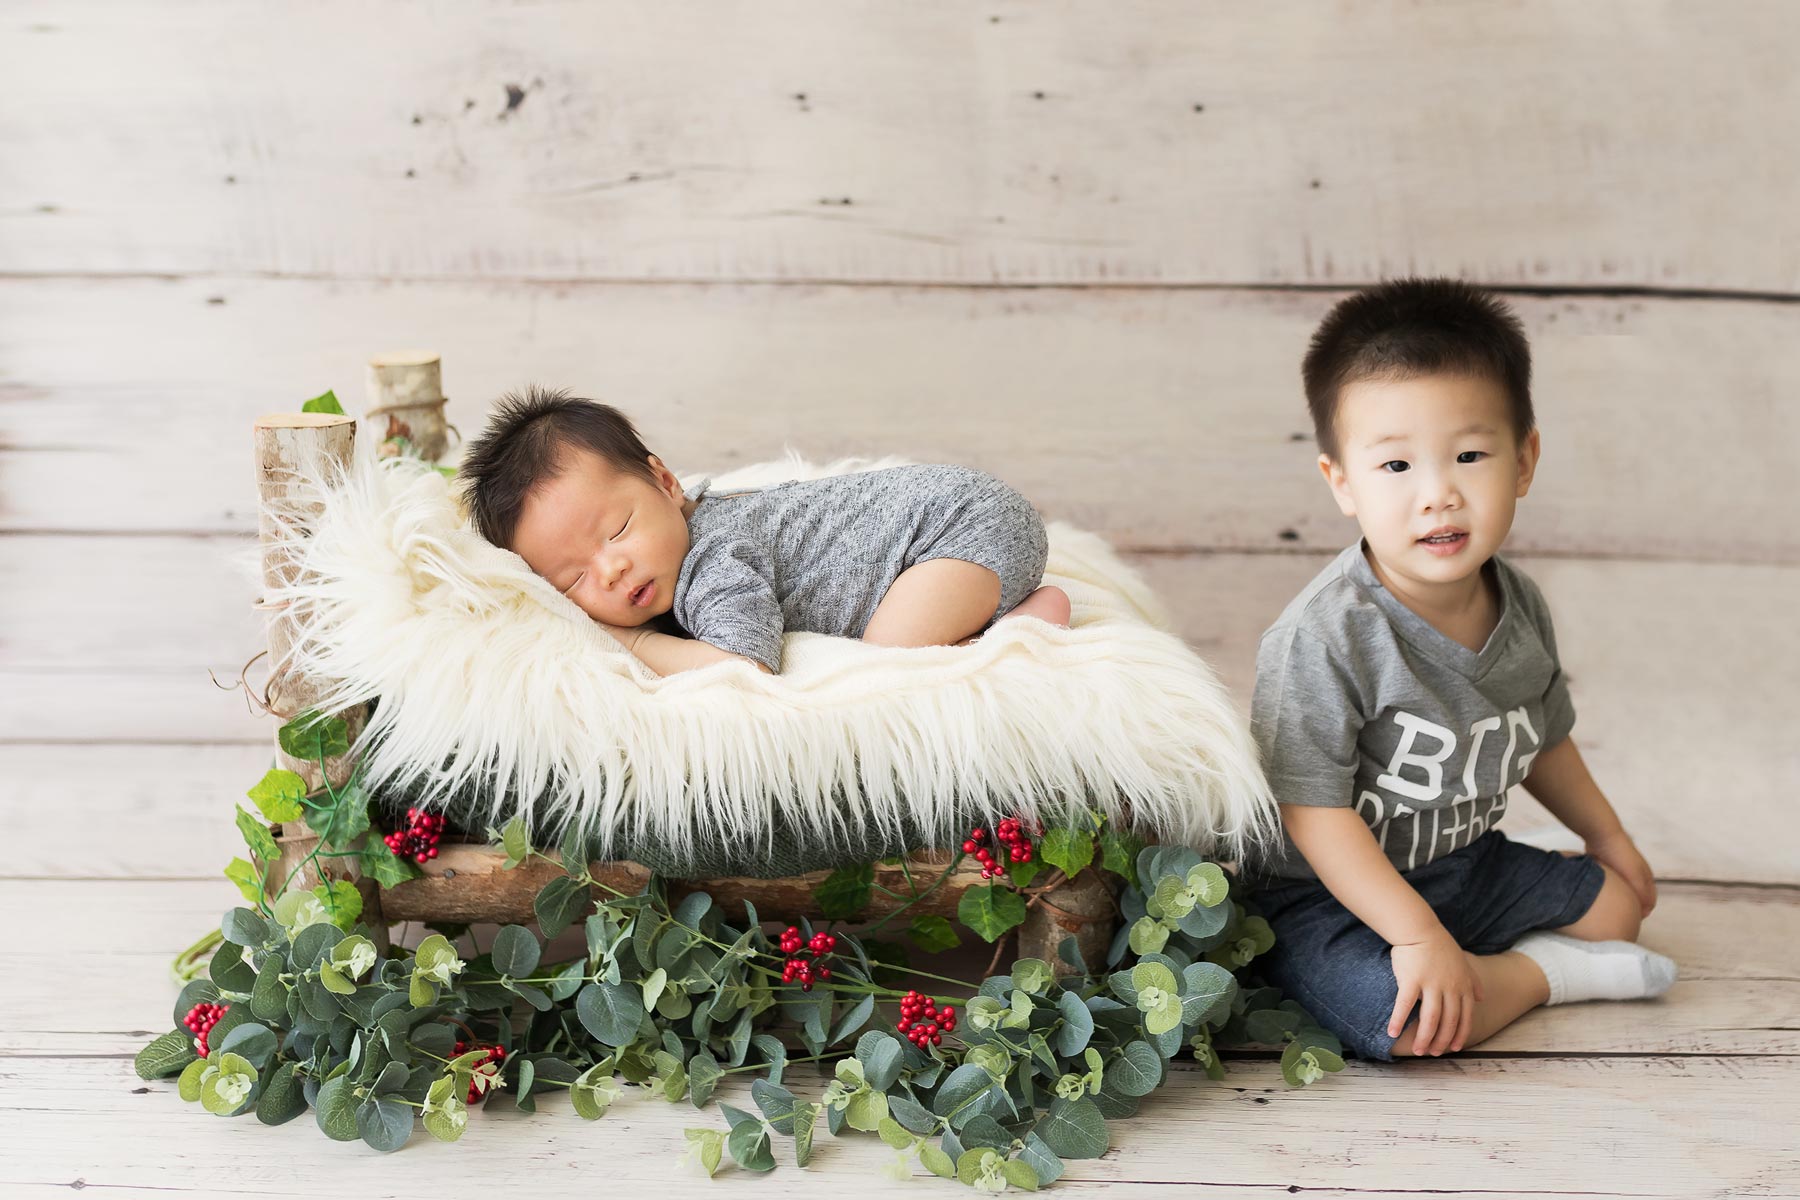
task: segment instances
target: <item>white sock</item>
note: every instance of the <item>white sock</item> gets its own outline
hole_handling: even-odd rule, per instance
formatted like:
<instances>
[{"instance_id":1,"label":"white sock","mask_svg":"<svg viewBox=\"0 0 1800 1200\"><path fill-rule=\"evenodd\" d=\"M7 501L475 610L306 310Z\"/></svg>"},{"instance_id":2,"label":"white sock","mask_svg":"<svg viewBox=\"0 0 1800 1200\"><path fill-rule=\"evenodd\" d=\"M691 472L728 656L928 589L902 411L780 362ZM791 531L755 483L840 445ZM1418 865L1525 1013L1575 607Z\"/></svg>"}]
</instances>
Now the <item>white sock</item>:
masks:
<instances>
[{"instance_id":1,"label":"white sock","mask_svg":"<svg viewBox=\"0 0 1800 1200\"><path fill-rule=\"evenodd\" d=\"M1511 948L1536 962L1549 982L1549 1005L1601 999L1620 1000L1656 997L1668 991L1677 977L1677 966L1671 959L1628 941L1587 941L1563 935L1539 932L1525 936Z\"/></svg>"}]
</instances>

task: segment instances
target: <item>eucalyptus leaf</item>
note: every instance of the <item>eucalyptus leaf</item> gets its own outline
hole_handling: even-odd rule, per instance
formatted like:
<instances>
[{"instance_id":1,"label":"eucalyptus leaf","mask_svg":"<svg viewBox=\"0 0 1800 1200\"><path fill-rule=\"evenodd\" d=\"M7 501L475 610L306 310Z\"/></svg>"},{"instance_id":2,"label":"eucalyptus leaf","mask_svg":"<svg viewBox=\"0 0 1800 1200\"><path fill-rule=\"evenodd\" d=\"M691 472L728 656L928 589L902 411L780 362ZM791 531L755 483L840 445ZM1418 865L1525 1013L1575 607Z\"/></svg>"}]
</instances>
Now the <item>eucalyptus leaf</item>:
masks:
<instances>
[{"instance_id":1,"label":"eucalyptus leaf","mask_svg":"<svg viewBox=\"0 0 1800 1200\"><path fill-rule=\"evenodd\" d=\"M134 1068L139 1078L147 1080L162 1078L182 1072L196 1057L192 1037L182 1030L166 1032L141 1049L134 1058Z\"/></svg>"},{"instance_id":2,"label":"eucalyptus leaf","mask_svg":"<svg viewBox=\"0 0 1800 1200\"><path fill-rule=\"evenodd\" d=\"M1034 1127L1034 1131L1049 1149L1063 1159L1083 1159L1100 1157L1110 1145L1110 1138L1104 1118L1090 1097L1084 1096L1075 1099L1059 1098L1053 1101L1047 1113Z\"/></svg>"},{"instance_id":3,"label":"eucalyptus leaf","mask_svg":"<svg viewBox=\"0 0 1800 1200\"><path fill-rule=\"evenodd\" d=\"M873 1015L875 1004L873 995L865 995L844 1014L833 1029L827 1042L834 1044L842 1041L865 1026Z\"/></svg>"},{"instance_id":4,"label":"eucalyptus leaf","mask_svg":"<svg viewBox=\"0 0 1800 1200\"><path fill-rule=\"evenodd\" d=\"M307 1106L298 1074L298 1062L289 1061L276 1066L267 1078L257 1104L256 1115L262 1124L273 1126L284 1124L306 1110Z\"/></svg>"},{"instance_id":5,"label":"eucalyptus leaf","mask_svg":"<svg viewBox=\"0 0 1800 1200\"><path fill-rule=\"evenodd\" d=\"M515 978L530 976L540 961L542 947L531 931L520 925L510 923L497 931L490 954L496 971L502 975Z\"/></svg>"},{"instance_id":6,"label":"eucalyptus leaf","mask_svg":"<svg viewBox=\"0 0 1800 1200\"><path fill-rule=\"evenodd\" d=\"M1032 1169L1041 1186L1056 1182L1062 1176L1064 1169L1063 1160L1034 1132L1030 1132L1024 1140L1024 1145L1018 1155L1018 1160L1027 1163Z\"/></svg>"},{"instance_id":7,"label":"eucalyptus leaf","mask_svg":"<svg viewBox=\"0 0 1800 1200\"><path fill-rule=\"evenodd\" d=\"M597 1040L608 1046L619 1047L630 1044L635 1038L645 1013L638 990L627 985L604 983L589 983L576 995L576 1010L583 1027Z\"/></svg>"},{"instance_id":8,"label":"eucalyptus leaf","mask_svg":"<svg viewBox=\"0 0 1800 1200\"><path fill-rule=\"evenodd\" d=\"M534 909L542 936L546 941L554 938L575 921L582 918L593 902L586 888L577 880L567 875L557 875L539 892L534 901Z\"/></svg>"},{"instance_id":9,"label":"eucalyptus leaf","mask_svg":"<svg viewBox=\"0 0 1800 1200\"><path fill-rule=\"evenodd\" d=\"M751 1093L752 1098L776 1132L792 1136L794 1109L797 1101L793 1093L786 1088L763 1079L757 1079L752 1082Z\"/></svg>"},{"instance_id":10,"label":"eucalyptus leaf","mask_svg":"<svg viewBox=\"0 0 1800 1200\"><path fill-rule=\"evenodd\" d=\"M711 1097L718 1083L723 1077L723 1068L710 1054L703 1050L694 1055L688 1062L686 1067L689 1083L689 1099L696 1109L703 1107Z\"/></svg>"},{"instance_id":11,"label":"eucalyptus leaf","mask_svg":"<svg viewBox=\"0 0 1800 1200\"><path fill-rule=\"evenodd\" d=\"M358 1131L365 1143L381 1152L393 1152L403 1148L413 1131L413 1108L398 1100L371 1098L359 1105L355 1111L355 1118Z\"/></svg>"},{"instance_id":12,"label":"eucalyptus leaf","mask_svg":"<svg viewBox=\"0 0 1800 1200\"><path fill-rule=\"evenodd\" d=\"M770 1147L768 1131L760 1122L747 1122L734 1125L726 1139L726 1146L734 1161L741 1167L754 1172L763 1173L774 1169L775 1161Z\"/></svg>"},{"instance_id":13,"label":"eucalyptus leaf","mask_svg":"<svg viewBox=\"0 0 1800 1200\"><path fill-rule=\"evenodd\" d=\"M1059 996L1057 1007L1063 1022L1056 1032L1056 1052L1062 1056L1071 1058L1079 1054L1088 1044L1094 1032L1094 1021L1091 1013L1076 993L1064 990Z\"/></svg>"},{"instance_id":14,"label":"eucalyptus leaf","mask_svg":"<svg viewBox=\"0 0 1800 1200\"><path fill-rule=\"evenodd\" d=\"M1162 1080L1163 1058L1148 1042L1139 1040L1127 1044L1118 1056L1107 1065L1104 1076L1104 1087L1128 1096L1139 1097L1151 1094Z\"/></svg>"},{"instance_id":15,"label":"eucalyptus leaf","mask_svg":"<svg viewBox=\"0 0 1800 1200\"><path fill-rule=\"evenodd\" d=\"M319 1088L314 1106L316 1120L321 1131L333 1141L354 1141L360 1136L356 1113L359 1101L354 1092L355 1085L347 1075L340 1075L326 1081Z\"/></svg>"}]
</instances>

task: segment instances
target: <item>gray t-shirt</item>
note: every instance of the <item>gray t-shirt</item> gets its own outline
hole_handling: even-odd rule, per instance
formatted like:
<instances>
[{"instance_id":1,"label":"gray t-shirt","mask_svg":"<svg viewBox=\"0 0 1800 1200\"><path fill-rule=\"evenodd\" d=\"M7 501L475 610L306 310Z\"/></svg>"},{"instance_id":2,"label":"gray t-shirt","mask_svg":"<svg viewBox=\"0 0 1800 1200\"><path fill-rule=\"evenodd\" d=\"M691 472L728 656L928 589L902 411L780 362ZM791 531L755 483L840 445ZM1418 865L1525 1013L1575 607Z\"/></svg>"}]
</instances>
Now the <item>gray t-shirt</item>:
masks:
<instances>
[{"instance_id":1,"label":"gray t-shirt","mask_svg":"<svg viewBox=\"0 0 1800 1200\"><path fill-rule=\"evenodd\" d=\"M1345 550L1302 591L1260 641L1251 723L1276 801L1293 805L1355 807L1397 869L1408 871L1469 844L1501 819L1508 789L1526 777L1536 756L1568 735L1575 719L1545 602L1532 580L1497 556L1484 569L1500 588L1499 622L1480 652L1467 649L1408 608L1379 582L1358 543ZM1281 848L1257 864L1256 874L1291 880L1317 878L1284 831Z\"/></svg>"},{"instance_id":2,"label":"gray t-shirt","mask_svg":"<svg viewBox=\"0 0 1800 1200\"><path fill-rule=\"evenodd\" d=\"M699 502L689 519L690 546L676 583L672 616L690 636L779 671L783 631L860 637L894 579L916 562L953 557L986 566L1000 577L1002 588L996 615L1008 612L1040 584L1048 552L1043 520L1022 496L992 475L951 465L916 465L793 482L742 491L714 494L705 480L687 492Z\"/></svg>"}]
</instances>

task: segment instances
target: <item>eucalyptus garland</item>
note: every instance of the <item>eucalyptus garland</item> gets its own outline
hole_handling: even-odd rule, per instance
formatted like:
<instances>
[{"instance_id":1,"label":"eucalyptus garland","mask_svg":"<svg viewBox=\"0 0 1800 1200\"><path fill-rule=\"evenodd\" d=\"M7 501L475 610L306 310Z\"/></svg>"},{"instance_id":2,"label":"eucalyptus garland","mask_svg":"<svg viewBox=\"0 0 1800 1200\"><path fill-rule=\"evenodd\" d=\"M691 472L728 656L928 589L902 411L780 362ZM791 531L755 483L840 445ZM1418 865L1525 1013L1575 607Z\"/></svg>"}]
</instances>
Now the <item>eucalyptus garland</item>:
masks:
<instances>
[{"instance_id":1,"label":"eucalyptus garland","mask_svg":"<svg viewBox=\"0 0 1800 1200\"><path fill-rule=\"evenodd\" d=\"M530 845L521 821L490 833L511 868L538 857L564 868L535 896L536 929L507 924L481 952L466 927L437 926L415 946L382 951L363 923L355 887L342 881L306 889L270 877L279 853L267 825L238 810L250 856L226 868L246 898L195 951L216 946L203 976L189 979L175 1004L174 1027L136 1056L143 1078L178 1076L179 1095L216 1115L282 1124L309 1110L326 1137L398 1151L421 1123L433 1138L456 1141L475 1110L501 1096L530 1113L544 1095L565 1091L577 1116L598 1120L630 1090L705 1110L728 1076L749 1075L749 1109L718 1102L724 1122L686 1129L692 1155L710 1176L728 1158L739 1170L770 1171L781 1156L806 1166L818 1127L873 1133L895 1150L888 1171L909 1176L916 1166L983 1190L1034 1189L1060 1178L1067 1160L1097 1157L1111 1145L1110 1122L1130 1116L1168 1077L1170 1060L1190 1054L1213 1080L1225 1077L1218 1047L1250 1043L1280 1046L1283 1078L1300 1087L1344 1066L1337 1040L1247 970L1275 939L1220 867L1184 846L1140 846L1095 815L1086 829L1049 830L1033 849L1016 824L1004 838L1013 858L962 899L958 922L919 915L905 929L912 949L874 936L949 878L917 881L890 916L863 931L818 928L803 914L773 936L752 904L727 912L702 890L672 901L660 879L629 895L593 878L574 844L553 855ZM976 983L922 969L911 956L955 947L966 933L993 942L1024 917L1023 887L1040 871L1107 870L1124 919L1103 964L1084 963L1074 937L1061 943L1059 968L1030 957ZM248 795L267 821L305 820L321 839L309 859L355 857L365 872L390 884L417 874L417 864L392 852L416 844L373 829L371 799L356 781L310 795L297 774L272 770ZM307 714L281 729L283 748L320 762L347 749L343 722ZM874 872L868 866L835 872L815 896L819 913L849 915L867 902ZM579 926L585 950L574 958L545 962L545 943ZM829 1082L814 1093L789 1086L796 1064L828 1064Z\"/></svg>"}]
</instances>

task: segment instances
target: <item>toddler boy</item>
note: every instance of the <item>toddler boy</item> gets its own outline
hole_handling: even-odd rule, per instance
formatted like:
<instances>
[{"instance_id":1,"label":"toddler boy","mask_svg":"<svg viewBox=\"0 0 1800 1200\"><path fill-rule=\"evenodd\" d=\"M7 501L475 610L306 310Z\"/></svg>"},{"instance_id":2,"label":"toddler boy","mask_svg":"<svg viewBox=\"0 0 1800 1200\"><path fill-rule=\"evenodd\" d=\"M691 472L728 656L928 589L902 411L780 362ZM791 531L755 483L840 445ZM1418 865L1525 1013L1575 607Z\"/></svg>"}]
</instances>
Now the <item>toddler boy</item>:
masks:
<instances>
[{"instance_id":1,"label":"toddler boy","mask_svg":"<svg viewBox=\"0 0 1800 1200\"><path fill-rule=\"evenodd\" d=\"M1675 964L1632 943L1656 900L1653 873L1590 775L1569 733L1575 719L1548 611L1534 583L1496 554L1532 481L1541 448L1529 398L1530 354L1521 324L1503 303L1472 286L1443 279L1391 281L1340 302L1316 331L1302 369L1324 476L1343 514L1357 518L1363 534L1304 589L1260 640L1252 724L1283 819L1282 844L1251 867L1267 886L1256 900L1277 934L1268 975L1362 1057L1439 1054L1477 1044L1539 1004L1658 996L1674 982ZM1585 841L1586 855L1570 857L1516 844L1494 829L1517 782Z\"/></svg>"},{"instance_id":2,"label":"toddler boy","mask_svg":"<svg viewBox=\"0 0 1800 1200\"><path fill-rule=\"evenodd\" d=\"M894 646L945 645L968 640L1001 617L1027 614L1063 626L1070 616L1069 600L1059 587L1040 587L1048 544L1042 520L1025 498L987 474L952 466L909 466L715 495L705 480L685 490L672 472L645 447L628 419L610 406L534 388L502 400L483 435L472 444L458 473L475 523L486 539L515 552L660 676L738 659L778 673L784 631L815 632ZM648 625L666 613L690 636L675 636Z\"/></svg>"}]
</instances>

